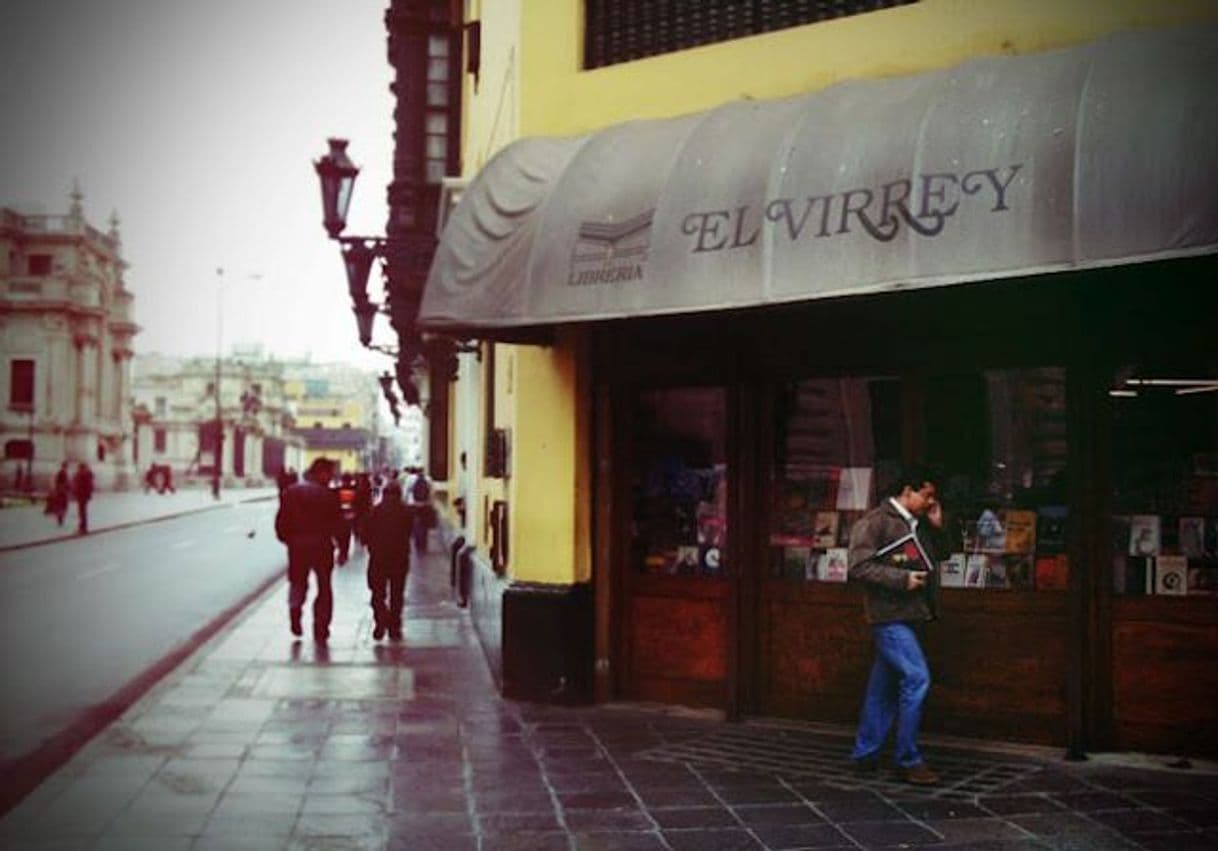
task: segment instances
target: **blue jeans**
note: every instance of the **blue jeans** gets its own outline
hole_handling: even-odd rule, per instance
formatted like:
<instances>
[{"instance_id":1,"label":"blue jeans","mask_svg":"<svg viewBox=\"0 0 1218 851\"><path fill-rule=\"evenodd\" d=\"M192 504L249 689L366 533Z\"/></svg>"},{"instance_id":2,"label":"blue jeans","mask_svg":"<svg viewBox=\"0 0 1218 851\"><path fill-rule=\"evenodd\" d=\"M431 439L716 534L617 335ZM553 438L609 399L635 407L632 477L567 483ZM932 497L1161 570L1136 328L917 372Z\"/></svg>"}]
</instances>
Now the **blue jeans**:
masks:
<instances>
[{"instance_id":1,"label":"blue jeans","mask_svg":"<svg viewBox=\"0 0 1218 851\"><path fill-rule=\"evenodd\" d=\"M917 741L923 703L931 683L928 667L915 631L905 622L892 622L872 625L876 656L869 677L851 759L862 760L876 756L884 744L895 720L897 729L896 735L895 762L899 767L910 767L924 762Z\"/></svg>"}]
</instances>

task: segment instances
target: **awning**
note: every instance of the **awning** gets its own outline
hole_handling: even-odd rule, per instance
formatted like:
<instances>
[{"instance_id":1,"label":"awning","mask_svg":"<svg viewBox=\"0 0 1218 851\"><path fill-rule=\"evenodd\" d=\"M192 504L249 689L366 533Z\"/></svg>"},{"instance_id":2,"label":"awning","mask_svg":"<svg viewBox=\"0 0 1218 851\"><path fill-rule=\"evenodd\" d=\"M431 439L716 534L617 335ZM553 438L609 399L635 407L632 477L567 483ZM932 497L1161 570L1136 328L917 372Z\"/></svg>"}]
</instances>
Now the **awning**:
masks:
<instances>
[{"instance_id":1,"label":"awning","mask_svg":"<svg viewBox=\"0 0 1218 851\"><path fill-rule=\"evenodd\" d=\"M943 71L899 78L840 83L822 91L781 101L732 103L705 113L661 120L628 122L579 138L526 138L503 149L470 184L444 230L425 289L419 324L435 330L509 328L754 306L1103 266L1214 252L1218 240L1218 24L1124 33L1073 48L1027 56L977 59Z\"/></svg>"}]
</instances>

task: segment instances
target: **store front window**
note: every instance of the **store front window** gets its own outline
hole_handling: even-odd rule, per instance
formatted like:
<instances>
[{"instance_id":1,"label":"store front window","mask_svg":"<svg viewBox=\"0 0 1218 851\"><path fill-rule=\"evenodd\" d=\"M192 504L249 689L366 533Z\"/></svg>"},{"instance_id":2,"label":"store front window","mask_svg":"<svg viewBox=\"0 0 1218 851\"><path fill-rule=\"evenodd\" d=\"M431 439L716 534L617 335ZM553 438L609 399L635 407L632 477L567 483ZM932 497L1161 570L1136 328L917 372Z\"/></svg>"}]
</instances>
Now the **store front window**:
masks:
<instances>
[{"instance_id":1,"label":"store front window","mask_svg":"<svg viewBox=\"0 0 1218 851\"><path fill-rule=\"evenodd\" d=\"M1066 469L1067 461L1066 379L1064 368L1042 368L991 370L933 376L925 384L925 459L941 473L940 494L949 518L939 548L945 558L940 567L940 583L943 588L991 589L1056 592L1067 591L1069 570L1066 545L1067 507Z\"/></svg>"},{"instance_id":2,"label":"store front window","mask_svg":"<svg viewBox=\"0 0 1218 851\"><path fill-rule=\"evenodd\" d=\"M633 423L632 515L632 563L634 571L645 574L712 577L726 575L730 568L727 557L727 504L728 487L726 394L722 388L683 388L641 391Z\"/></svg>"},{"instance_id":3,"label":"store front window","mask_svg":"<svg viewBox=\"0 0 1218 851\"><path fill-rule=\"evenodd\" d=\"M1118 595L1210 596L1218 592L1218 374L1211 370L1162 370L1144 371L1123 370L1109 392L1113 413L1113 590Z\"/></svg>"},{"instance_id":4,"label":"store front window","mask_svg":"<svg viewBox=\"0 0 1218 851\"><path fill-rule=\"evenodd\" d=\"M877 488L900 457L900 381L889 377L839 377L796 380L779 389L775 421L777 429L774 442L769 578L797 581L846 582L849 526L874 503Z\"/></svg>"}]
</instances>

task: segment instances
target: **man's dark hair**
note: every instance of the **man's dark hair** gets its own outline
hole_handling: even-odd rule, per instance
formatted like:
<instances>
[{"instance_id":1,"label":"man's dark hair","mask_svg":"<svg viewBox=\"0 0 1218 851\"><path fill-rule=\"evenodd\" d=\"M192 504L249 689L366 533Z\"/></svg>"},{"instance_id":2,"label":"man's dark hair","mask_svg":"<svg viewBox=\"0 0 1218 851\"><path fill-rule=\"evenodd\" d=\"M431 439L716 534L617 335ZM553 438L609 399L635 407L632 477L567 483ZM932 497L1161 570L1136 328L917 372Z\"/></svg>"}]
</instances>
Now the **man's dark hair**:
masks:
<instances>
[{"instance_id":1,"label":"man's dark hair","mask_svg":"<svg viewBox=\"0 0 1218 851\"><path fill-rule=\"evenodd\" d=\"M315 480L321 476L332 476L334 469L334 463L331 459L324 457L319 457L314 459L307 471L306 476L311 480Z\"/></svg>"},{"instance_id":2,"label":"man's dark hair","mask_svg":"<svg viewBox=\"0 0 1218 851\"><path fill-rule=\"evenodd\" d=\"M910 465L903 465L893 471L889 486L887 496L899 496L907 486L916 491L922 488L924 484L929 483L939 486L939 472L930 466L921 464L912 464Z\"/></svg>"}]
</instances>

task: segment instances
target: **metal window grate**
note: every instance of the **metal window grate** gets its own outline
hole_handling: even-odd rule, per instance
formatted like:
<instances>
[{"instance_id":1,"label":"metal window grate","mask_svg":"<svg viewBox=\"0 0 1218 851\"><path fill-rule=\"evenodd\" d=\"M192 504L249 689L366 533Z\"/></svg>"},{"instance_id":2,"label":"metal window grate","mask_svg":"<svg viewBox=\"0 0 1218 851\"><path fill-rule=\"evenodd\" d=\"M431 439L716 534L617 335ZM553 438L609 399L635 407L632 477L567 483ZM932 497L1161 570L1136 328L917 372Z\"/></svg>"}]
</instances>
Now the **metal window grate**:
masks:
<instances>
[{"instance_id":1,"label":"metal window grate","mask_svg":"<svg viewBox=\"0 0 1218 851\"><path fill-rule=\"evenodd\" d=\"M795 26L912 3L917 0L585 0L585 68L590 69Z\"/></svg>"}]
</instances>

